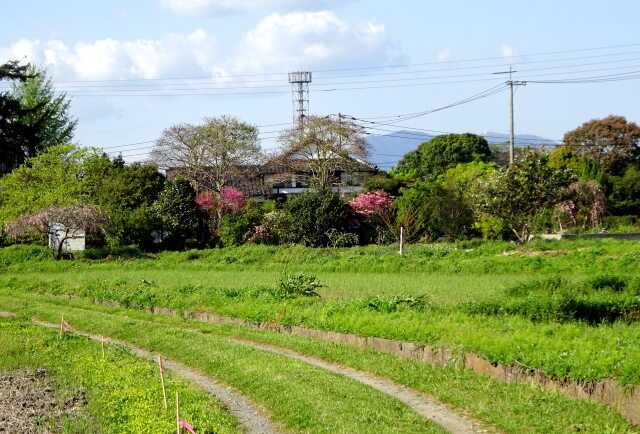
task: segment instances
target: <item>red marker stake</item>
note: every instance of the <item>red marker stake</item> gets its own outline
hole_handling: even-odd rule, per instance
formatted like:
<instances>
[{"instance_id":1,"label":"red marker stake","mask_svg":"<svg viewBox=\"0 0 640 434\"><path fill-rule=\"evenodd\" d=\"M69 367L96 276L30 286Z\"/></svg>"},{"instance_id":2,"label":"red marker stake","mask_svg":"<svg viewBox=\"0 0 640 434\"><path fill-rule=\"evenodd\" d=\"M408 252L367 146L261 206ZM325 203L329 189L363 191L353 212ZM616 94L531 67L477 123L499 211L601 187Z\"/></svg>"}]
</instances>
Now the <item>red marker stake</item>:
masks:
<instances>
[{"instance_id":1,"label":"red marker stake","mask_svg":"<svg viewBox=\"0 0 640 434\"><path fill-rule=\"evenodd\" d=\"M177 434L180 434L181 428L179 413L179 400L178 393L176 390L176 422Z\"/></svg>"},{"instance_id":2,"label":"red marker stake","mask_svg":"<svg viewBox=\"0 0 640 434\"><path fill-rule=\"evenodd\" d=\"M168 408L166 391L164 377L164 373L166 372L162 367L162 362L160 356L158 356L158 362L161 380L163 395L164 404L164 408L167 409Z\"/></svg>"}]
</instances>

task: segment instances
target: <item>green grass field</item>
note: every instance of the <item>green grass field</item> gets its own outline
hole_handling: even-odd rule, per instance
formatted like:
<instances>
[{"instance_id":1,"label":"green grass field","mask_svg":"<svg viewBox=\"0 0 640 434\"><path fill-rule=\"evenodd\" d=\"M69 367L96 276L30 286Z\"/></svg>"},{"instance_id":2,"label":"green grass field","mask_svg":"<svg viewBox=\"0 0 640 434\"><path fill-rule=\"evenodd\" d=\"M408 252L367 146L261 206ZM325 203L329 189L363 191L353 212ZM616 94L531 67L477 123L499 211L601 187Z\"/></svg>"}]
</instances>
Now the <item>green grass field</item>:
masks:
<instances>
[{"instance_id":1,"label":"green grass field","mask_svg":"<svg viewBox=\"0 0 640 434\"><path fill-rule=\"evenodd\" d=\"M64 300L43 296L16 297L0 297L0 304L8 309L30 317L53 321L62 313L79 329L115 337L152 351L160 352L175 360L234 386L266 407L277 421L291 431L316 432L321 426L340 432L411 432L438 429L414 417L387 396L363 389L353 382L278 356L249 349L224 338L236 337L293 349L317 357L389 378L428 394L450 405L457 411L475 418L504 432L561 432L633 432L632 427L614 411L604 406L559 395L529 384L507 384L452 367L440 368L400 359L370 350L323 342L313 339L237 327L219 326L155 315L140 311L97 305L79 300ZM187 345L193 352L180 351Z\"/></svg>"},{"instance_id":2,"label":"green grass field","mask_svg":"<svg viewBox=\"0 0 640 434\"><path fill-rule=\"evenodd\" d=\"M580 380L617 379L621 384L640 385L640 243L611 240L536 241L524 247L502 242L478 242L409 246L401 257L393 246L343 249L314 249L299 247L244 246L236 248L141 255L132 248L116 252L89 251L78 261L53 262L44 248L14 246L0 250L0 307L17 306L24 313L35 313L24 306L43 304L36 313L49 315L71 305L85 314L110 309L91 302L117 302L127 309L116 309L118 315L146 321L181 321L176 319L152 319L138 309L159 306L182 310L205 311L260 322L293 325L446 346L475 351L490 361L508 364L518 363L544 371L547 375ZM257 332L208 328L200 323L199 328L217 336L232 333L292 348L396 379L431 394L509 433L525 426L533 432L552 432L551 426L535 422L536 412L529 418L514 417L539 399L550 400L556 395L519 385L518 391L492 390L488 385L474 386L470 379L452 378L437 386L406 374L418 369L409 362L356 349L345 350L290 336L250 335ZM322 285L318 297L282 298L275 289L285 274L314 275ZM442 392L453 388L465 390L470 399ZM586 429L593 432L612 432L629 429L623 424L614 429ZM576 428L591 410L587 411L570 419ZM294 430L302 429L278 415L278 421ZM552 404L558 414L558 425L566 404ZM272 411L276 414L281 403L272 403ZM78 296L77 301L58 297L68 295ZM492 413L506 413L502 421ZM566 423L561 431L571 431ZM114 326L112 333L122 332Z\"/></svg>"}]
</instances>

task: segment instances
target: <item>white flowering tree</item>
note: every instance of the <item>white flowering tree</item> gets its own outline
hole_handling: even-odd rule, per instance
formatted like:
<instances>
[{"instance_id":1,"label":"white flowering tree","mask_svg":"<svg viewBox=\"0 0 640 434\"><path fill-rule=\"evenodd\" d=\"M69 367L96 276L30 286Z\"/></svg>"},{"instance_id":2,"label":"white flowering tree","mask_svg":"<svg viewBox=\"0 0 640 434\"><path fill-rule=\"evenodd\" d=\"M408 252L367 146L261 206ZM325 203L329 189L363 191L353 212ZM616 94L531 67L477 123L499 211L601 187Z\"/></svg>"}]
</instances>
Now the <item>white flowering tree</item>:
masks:
<instances>
[{"instance_id":1,"label":"white flowering tree","mask_svg":"<svg viewBox=\"0 0 640 434\"><path fill-rule=\"evenodd\" d=\"M109 220L108 215L100 210L97 206L88 204L76 204L71 206L61 207L50 207L28 215L21 216L5 224L4 231L11 238L18 239L28 236L40 234L55 238L52 252L55 259L59 261L62 257L64 246L67 240L78 238L88 232L100 232L104 230Z\"/></svg>"}]
</instances>

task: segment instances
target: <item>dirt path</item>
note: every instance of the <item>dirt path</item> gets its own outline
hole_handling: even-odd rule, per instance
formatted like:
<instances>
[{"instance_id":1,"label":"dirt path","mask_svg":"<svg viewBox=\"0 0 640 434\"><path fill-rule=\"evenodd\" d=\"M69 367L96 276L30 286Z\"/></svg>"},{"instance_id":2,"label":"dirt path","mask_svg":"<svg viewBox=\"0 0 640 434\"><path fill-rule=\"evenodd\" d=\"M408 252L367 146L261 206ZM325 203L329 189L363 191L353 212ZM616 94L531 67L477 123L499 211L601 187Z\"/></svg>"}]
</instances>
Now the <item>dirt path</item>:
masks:
<instances>
[{"instance_id":1,"label":"dirt path","mask_svg":"<svg viewBox=\"0 0 640 434\"><path fill-rule=\"evenodd\" d=\"M307 356L285 348L272 346L237 338L228 338L241 343L259 349L293 358L355 380L374 388L397 399L422 416L433 421L448 431L454 433L468 433L489 432L477 422L464 418L435 400L404 386L395 383L389 380L382 378L344 366Z\"/></svg>"},{"instance_id":2,"label":"dirt path","mask_svg":"<svg viewBox=\"0 0 640 434\"><path fill-rule=\"evenodd\" d=\"M163 366L167 369L173 371L180 376L196 384L209 393L213 394L223 403L226 408L243 426L247 433L256 434L275 434L277 430L270 420L254 405L247 399L227 386L200 374L174 362L165 362ZM126 347L137 355L153 361L157 361L157 355L124 342L116 340L110 342ZM53 324L32 319L32 323L42 326L53 328L59 328L60 324ZM96 340L100 340L104 337L76 330L75 333ZM9 313L2 312L0 315L5 316L14 316Z\"/></svg>"}]
</instances>

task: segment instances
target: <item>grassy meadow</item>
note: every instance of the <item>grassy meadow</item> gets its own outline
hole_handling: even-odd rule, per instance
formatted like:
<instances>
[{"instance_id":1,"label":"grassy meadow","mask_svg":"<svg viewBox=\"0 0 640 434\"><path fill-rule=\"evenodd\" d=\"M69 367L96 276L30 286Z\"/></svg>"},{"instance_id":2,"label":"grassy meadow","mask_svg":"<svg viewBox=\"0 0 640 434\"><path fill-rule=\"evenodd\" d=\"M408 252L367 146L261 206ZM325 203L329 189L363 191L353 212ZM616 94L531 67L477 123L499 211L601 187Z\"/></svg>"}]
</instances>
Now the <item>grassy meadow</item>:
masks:
<instances>
[{"instance_id":1,"label":"grassy meadow","mask_svg":"<svg viewBox=\"0 0 640 434\"><path fill-rule=\"evenodd\" d=\"M31 246L16 246L0 249L0 308L31 316L53 317L63 309L96 330L127 338L146 348L159 348L161 340L146 341L133 332L133 323L149 334L161 324L173 328L187 323L181 319L147 315L139 309L158 307L205 312L286 326L301 325L313 328L409 341L475 351L490 361L508 364L518 363L556 377L583 380L614 378L624 385L640 385L640 243L630 241L573 239L558 241L536 241L524 246L503 242L478 241L408 246L401 257L396 246L315 249L302 247L245 246L233 248L151 254L142 253L133 248L87 251L75 261L53 261L47 249ZM567 433L595 410L589 408L559 424L568 405L556 395L523 385L474 384L478 375L433 369L360 349L339 347L294 337L188 322L190 329L199 329L230 353L210 355L214 358L245 358L223 338L232 334L287 347L385 376L437 397L502 430L513 432L526 425L533 432L552 432L553 423ZM271 401L272 392L248 389L247 393L268 407L280 424L296 431L303 428L290 420L298 409L283 409L283 401ZM319 296L299 296L282 292L283 281L299 275L322 285L316 288ZM615 432L629 430L599 413L597 418L610 425L585 429L592 432ZM534 411L538 399L549 400L541 408L559 418L550 425L541 424L544 417ZM379 420L404 420L399 424L411 432L417 421L396 414ZM256 366L263 370L267 364L254 359L242 369L255 373ZM283 384L298 384L279 371L270 373L283 378ZM225 381L247 387L230 372ZM94 302L118 302L123 308L110 308ZM206 372L211 368L190 360L184 360ZM163 351L172 352L171 346L170 339L162 344ZM534 416L526 418L513 416L526 411ZM434 383L425 376L443 378ZM300 402L310 399L301 392ZM368 430L366 424L353 429ZM501 411L505 417L490 416ZM122 316L128 319L119 327ZM225 376L215 369L210 372Z\"/></svg>"}]
</instances>

